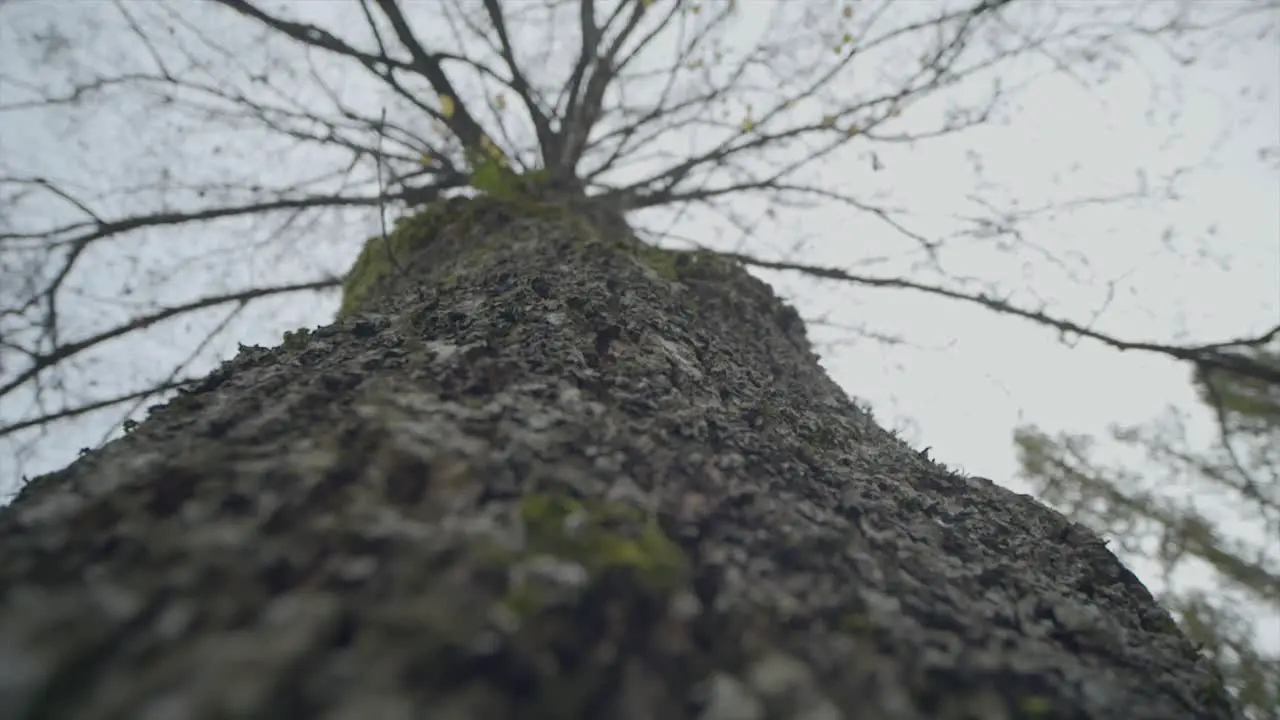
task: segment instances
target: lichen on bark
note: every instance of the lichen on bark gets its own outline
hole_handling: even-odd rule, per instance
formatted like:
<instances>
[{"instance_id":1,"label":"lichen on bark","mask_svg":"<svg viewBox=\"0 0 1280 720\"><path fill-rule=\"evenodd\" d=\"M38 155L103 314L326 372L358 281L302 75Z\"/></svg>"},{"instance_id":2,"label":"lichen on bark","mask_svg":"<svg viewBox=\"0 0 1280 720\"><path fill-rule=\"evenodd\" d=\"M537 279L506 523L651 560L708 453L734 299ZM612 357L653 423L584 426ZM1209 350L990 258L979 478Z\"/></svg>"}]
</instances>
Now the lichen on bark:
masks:
<instances>
[{"instance_id":1,"label":"lichen on bark","mask_svg":"<svg viewBox=\"0 0 1280 720\"><path fill-rule=\"evenodd\" d=\"M794 311L734 262L647 250L619 222L574 209L455 199L433 209L397 258L407 272L384 277L337 321L270 348L249 347L120 439L27 486L0 517L0 717L90 720L160 717L764 720L1067 718L1158 720L1237 718L1216 677L1146 590L1096 537L1027 497L948 471L880 427L823 372Z\"/></svg>"}]
</instances>

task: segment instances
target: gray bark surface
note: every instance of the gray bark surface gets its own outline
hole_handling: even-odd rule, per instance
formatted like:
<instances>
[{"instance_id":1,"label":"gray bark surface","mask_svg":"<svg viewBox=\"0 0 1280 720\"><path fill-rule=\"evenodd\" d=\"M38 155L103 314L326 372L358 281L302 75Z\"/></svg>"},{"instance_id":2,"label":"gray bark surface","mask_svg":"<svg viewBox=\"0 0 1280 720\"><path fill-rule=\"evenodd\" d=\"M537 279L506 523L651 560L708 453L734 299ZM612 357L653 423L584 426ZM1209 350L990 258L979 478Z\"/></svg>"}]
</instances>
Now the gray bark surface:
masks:
<instances>
[{"instance_id":1,"label":"gray bark surface","mask_svg":"<svg viewBox=\"0 0 1280 720\"><path fill-rule=\"evenodd\" d=\"M492 203L449 202L396 279L358 314L269 348L250 347L121 438L30 484L0 515L0 719L161 720L186 718L760 720L1084 718L1142 720L1237 718L1213 672L1141 584L1096 537L1032 500L980 479L958 477L880 427L822 371L797 314L745 270L712 257L643 250L619 226L574 213L523 212Z\"/></svg>"}]
</instances>

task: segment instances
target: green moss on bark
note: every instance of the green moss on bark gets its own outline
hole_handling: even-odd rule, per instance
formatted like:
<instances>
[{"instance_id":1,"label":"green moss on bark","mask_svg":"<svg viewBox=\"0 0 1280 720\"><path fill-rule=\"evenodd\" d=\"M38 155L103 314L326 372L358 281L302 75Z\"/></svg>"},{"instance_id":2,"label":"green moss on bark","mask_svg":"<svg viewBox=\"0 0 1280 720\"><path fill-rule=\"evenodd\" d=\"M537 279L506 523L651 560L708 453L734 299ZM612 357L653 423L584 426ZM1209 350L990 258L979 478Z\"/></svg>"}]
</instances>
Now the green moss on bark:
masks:
<instances>
[{"instance_id":1,"label":"green moss on bark","mask_svg":"<svg viewBox=\"0 0 1280 720\"><path fill-rule=\"evenodd\" d=\"M671 250L647 245L640 245L636 252L636 258L652 269L661 277L674 283L692 277L713 277L726 271L730 262L715 252L702 250L690 251Z\"/></svg>"},{"instance_id":2,"label":"green moss on bark","mask_svg":"<svg viewBox=\"0 0 1280 720\"><path fill-rule=\"evenodd\" d=\"M403 264L412 253L432 238L442 225L442 207L431 206L422 212L402 218L396 222L395 227L386 237L376 236L368 239L344 281L342 301L337 316L338 320L347 317L359 310L388 275L395 272L395 263Z\"/></svg>"},{"instance_id":3,"label":"green moss on bark","mask_svg":"<svg viewBox=\"0 0 1280 720\"><path fill-rule=\"evenodd\" d=\"M524 498L520 507L526 533L527 552L551 555L580 563L592 574L609 569L628 569L651 590L673 592L683 586L688 572L687 561L680 548L667 538L652 517L646 518L641 511L619 503L590 502L584 503L568 497L549 494L534 494Z\"/></svg>"},{"instance_id":4,"label":"green moss on bark","mask_svg":"<svg viewBox=\"0 0 1280 720\"><path fill-rule=\"evenodd\" d=\"M468 249L474 253L484 252L488 247L483 238L470 237L472 225L486 218L501 218L507 220L523 217L563 221L575 227L587 243L597 241L595 230L569 202L531 198L500 198L480 196L471 198L458 197L433 203L416 213L397 220L394 228L386 237L376 236L368 239L344 281L342 299L337 318L343 319L363 308L396 270L396 263L403 268L423 246L434 241L448 226L449 236L466 237L476 242ZM445 278L445 282L457 281L461 274L455 270Z\"/></svg>"}]
</instances>

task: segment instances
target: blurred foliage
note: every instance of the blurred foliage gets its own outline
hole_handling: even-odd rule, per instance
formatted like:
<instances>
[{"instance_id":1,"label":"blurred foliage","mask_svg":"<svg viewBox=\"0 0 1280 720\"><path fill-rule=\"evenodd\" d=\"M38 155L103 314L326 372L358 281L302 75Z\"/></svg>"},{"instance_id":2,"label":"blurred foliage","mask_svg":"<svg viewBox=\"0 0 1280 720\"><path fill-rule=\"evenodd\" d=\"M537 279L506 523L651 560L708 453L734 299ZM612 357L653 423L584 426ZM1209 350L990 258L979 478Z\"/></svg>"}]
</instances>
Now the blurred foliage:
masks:
<instances>
[{"instance_id":1,"label":"blurred foliage","mask_svg":"<svg viewBox=\"0 0 1280 720\"><path fill-rule=\"evenodd\" d=\"M1280 720L1280 582L1280 385L1222 370L1199 368L1192 379L1205 411L1194 417L1172 411L1142 426L1109 429L1122 454L1132 452L1138 463L1098 458L1101 450L1093 437L1064 434L1051 436L1032 426L1021 426L1014 435L1022 471L1043 500L1112 540L1127 561L1156 567L1164 582L1157 594L1190 638L1217 664L1250 720ZM1280 368L1280 345L1232 350L1241 356ZM1209 430L1208 441L1198 440L1198 424Z\"/></svg>"}]
</instances>

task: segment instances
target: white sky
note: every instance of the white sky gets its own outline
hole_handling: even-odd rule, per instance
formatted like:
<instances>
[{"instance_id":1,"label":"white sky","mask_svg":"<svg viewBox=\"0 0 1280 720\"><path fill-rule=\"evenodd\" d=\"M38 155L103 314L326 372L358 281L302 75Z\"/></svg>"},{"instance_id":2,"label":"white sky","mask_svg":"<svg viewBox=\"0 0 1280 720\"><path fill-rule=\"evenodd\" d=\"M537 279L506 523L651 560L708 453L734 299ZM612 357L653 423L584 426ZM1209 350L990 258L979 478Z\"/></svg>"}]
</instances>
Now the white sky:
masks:
<instances>
[{"instance_id":1,"label":"white sky","mask_svg":"<svg viewBox=\"0 0 1280 720\"><path fill-rule=\"evenodd\" d=\"M1042 80L1024 95L1010 123L912 149L879 150L885 169L873 173L862 159L826 169L825 179L841 188L873 186L921 212L921 221L942 223L946 213L975 210L965 199L972 191L995 203L1017 198L1027 206L1131 188L1141 168L1154 179L1181 165L1199 166L1182 184L1180 200L1126 207L1086 208L1028 226L1030 239L1059 255L1088 258L1081 283L1070 283L1033 254L973 248L947 255L952 271L1010 280L1023 304L1035 304L1027 288L1036 288L1054 314L1086 322L1104 301L1108 282L1116 292L1096 326L1122 338L1180 342L1211 341L1255 333L1280 321L1280 172L1259 161L1258 149L1280 147L1280 52L1273 38L1239 46L1218 66L1177 68L1180 95L1169 95L1173 64L1154 55L1106 85L1085 88L1066 78ZM1196 408L1187 367L1152 355L1122 354L1087 341L1066 348L1055 334L1037 325L897 290L864 290L780 273L760 273L811 317L903 335L911 346L886 347L868 339L824 349L824 364L844 389L874 405L881 420L907 426L909 439L943 462L1027 493L1017 474L1011 431L1018 422L1034 422L1045 430L1100 434L1111 424L1137 424L1153 419L1168 405ZM127 109L117 116L97 118L80 130L91 139L83 150L68 149L64 128L48 117L0 115L0 153L32 173L58 170L83 180L128 165L146 138ZM779 259L801 233L809 239L803 263L849 265L885 239L882 230L834 209L807 211L768 237L754 238L744 250ZM338 297L274 300L230 327L224 340L196 364L205 368L234 351L235 342L275 344L282 330L327 323ZM263 246L219 272L249 283L268 264L284 263L302 276L313 261L334 269L346 266L373 227L368 217L315 245ZM201 327L168 327L96 357L89 371L104 379L136 376L139 364L180 361ZM96 444L120 413L100 413L64 427L56 438L43 439L21 469L28 476L61 467L83 446ZM133 245L145 254L202 256L209 247L184 235L152 233ZM106 298L116 297L132 266L122 258L103 257L87 287ZM147 281L163 296L187 298L198 264L187 273L156 274ZM231 167L247 158L211 159L204 149L220 139L170 126L166 131L187 133L184 153ZM0 439L0 491L16 481L16 470L6 469L14 448ZM85 294L95 312L85 329L124 309ZM1265 645L1280 647L1280 618L1259 619ZM711 226L690 222L675 228L681 235L710 242ZM811 326L817 344L848 340L847 332ZM981 154L987 188L980 189L967 159L969 150ZM1180 254L1167 251L1160 234L1170 224L1178 230ZM0 422L26 412L27 404L6 400ZM1222 267L1195 256L1199 246L1230 262ZM278 173L285 160L249 157ZM1149 567L1137 563L1138 574L1158 587ZM1201 439L1210 431L1207 415L1199 414ZM0 49L0 64L14 62L13 50ZM1176 105L1182 112L1173 120L1158 112ZM1241 87L1263 91L1262 96L1241 96Z\"/></svg>"}]
</instances>

